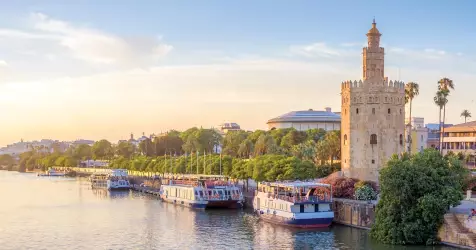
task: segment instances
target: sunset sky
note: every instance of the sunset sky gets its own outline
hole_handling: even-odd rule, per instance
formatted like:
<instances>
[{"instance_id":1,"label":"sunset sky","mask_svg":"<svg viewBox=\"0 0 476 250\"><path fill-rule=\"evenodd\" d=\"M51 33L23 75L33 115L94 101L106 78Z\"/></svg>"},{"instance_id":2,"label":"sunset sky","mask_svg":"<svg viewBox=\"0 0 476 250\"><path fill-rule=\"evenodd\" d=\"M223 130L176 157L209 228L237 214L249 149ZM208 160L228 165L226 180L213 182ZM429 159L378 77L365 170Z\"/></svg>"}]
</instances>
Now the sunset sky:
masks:
<instances>
[{"instance_id":1,"label":"sunset sky","mask_svg":"<svg viewBox=\"0 0 476 250\"><path fill-rule=\"evenodd\" d=\"M114 141L128 137L130 133L143 134L159 133L171 129L181 130L194 126L212 127L226 121L238 122L245 130L265 129L267 120L292 110L321 109L327 106L340 112L340 82L361 79L361 52L374 15L382 36L381 40L386 50L386 74L390 79L419 82L421 94L414 101L412 115L425 117L425 122L437 122L438 110L433 101L438 79L449 76L457 87L450 95L447 110L447 123L460 123L465 120L459 116L463 109L469 109L476 118L476 17L474 13L476 2L468 0L456 3L436 1L431 6L424 1L246 1L120 1L32 1L3 1L0 5L0 146L19 141L47 138L63 140L104 138Z\"/></svg>"}]
</instances>

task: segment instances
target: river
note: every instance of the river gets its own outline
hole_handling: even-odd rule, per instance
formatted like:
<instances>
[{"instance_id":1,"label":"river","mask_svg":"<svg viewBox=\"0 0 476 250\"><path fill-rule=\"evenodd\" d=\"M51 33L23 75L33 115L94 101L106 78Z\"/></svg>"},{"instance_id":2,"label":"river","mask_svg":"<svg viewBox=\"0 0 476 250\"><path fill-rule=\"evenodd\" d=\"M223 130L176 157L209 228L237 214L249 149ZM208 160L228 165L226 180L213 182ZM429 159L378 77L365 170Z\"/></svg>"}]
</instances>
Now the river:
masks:
<instances>
[{"instance_id":1,"label":"river","mask_svg":"<svg viewBox=\"0 0 476 250\"><path fill-rule=\"evenodd\" d=\"M265 249L437 249L446 250L455 248L443 247L399 247L377 244L368 237L368 231L337 225L325 230L295 230L258 221L251 213L240 210L224 210L196 211L161 202L154 197L145 194L133 192L110 192L103 190L92 190L86 179L80 179L57 177L38 177L33 174L22 174L15 172L0 171L0 249L89 249Z\"/></svg>"}]
</instances>

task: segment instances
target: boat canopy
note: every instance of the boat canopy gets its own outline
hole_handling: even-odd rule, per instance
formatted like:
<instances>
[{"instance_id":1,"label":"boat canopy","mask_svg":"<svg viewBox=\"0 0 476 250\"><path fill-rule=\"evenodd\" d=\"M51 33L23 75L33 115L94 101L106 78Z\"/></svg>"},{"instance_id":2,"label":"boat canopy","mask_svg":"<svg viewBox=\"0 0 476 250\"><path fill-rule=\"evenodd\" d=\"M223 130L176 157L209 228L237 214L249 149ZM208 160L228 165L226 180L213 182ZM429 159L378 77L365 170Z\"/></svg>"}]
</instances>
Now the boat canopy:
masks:
<instances>
[{"instance_id":1,"label":"boat canopy","mask_svg":"<svg viewBox=\"0 0 476 250\"><path fill-rule=\"evenodd\" d=\"M329 187L332 185L328 184L321 183L315 182L307 182L295 181L293 182L265 182L261 183L261 185L265 185L271 187L290 188L288 189L297 188L303 188L308 187L306 188L319 187Z\"/></svg>"}]
</instances>

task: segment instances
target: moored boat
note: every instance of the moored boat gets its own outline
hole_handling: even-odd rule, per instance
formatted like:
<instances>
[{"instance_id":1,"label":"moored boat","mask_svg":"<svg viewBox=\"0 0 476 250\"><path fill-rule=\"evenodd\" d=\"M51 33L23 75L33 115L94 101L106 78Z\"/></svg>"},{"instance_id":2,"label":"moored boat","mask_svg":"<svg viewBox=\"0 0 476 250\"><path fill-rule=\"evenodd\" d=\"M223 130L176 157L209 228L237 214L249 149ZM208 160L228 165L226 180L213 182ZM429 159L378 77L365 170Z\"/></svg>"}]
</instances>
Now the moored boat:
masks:
<instances>
[{"instance_id":1,"label":"moored boat","mask_svg":"<svg viewBox=\"0 0 476 250\"><path fill-rule=\"evenodd\" d=\"M261 220L273 223L288 226L302 228L312 228L327 227L331 225L334 217L334 213L331 208L332 200L332 190L331 185L313 182L274 182L272 183L261 183L256 193L253 202L254 209Z\"/></svg>"},{"instance_id":2,"label":"moored boat","mask_svg":"<svg viewBox=\"0 0 476 250\"><path fill-rule=\"evenodd\" d=\"M160 190L160 197L162 201L192 208L197 209L205 209L208 201L204 199L204 195L205 191L203 187L196 185L196 182L191 181L175 180L168 180L168 183L161 185Z\"/></svg>"},{"instance_id":3,"label":"moored boat","mask_svg":"<svg viewBox=\"0 0 476 250\"><path fill-rule=\"evenodd\" d=\"M127 170L121 169L113 169L103 173L91 175L90 178L91 186L94 188L102 188L110 190L129 190L131 187L128 177Z\"/></svg>"},{"instance_id":4,"label":"moored boat","mask_svg":"<svg viewBox=\"0 0 476 250\"><path fill-rule=\"evenodd\" d=\"M49 169L43 173L38 173L37 176L41 176L43 177L47 176L52 177L62 177L66 176L66 172L62 171L56 171L55 169L51 168Z\"/></svg>"},{"instance_id":5,"label":"moored boat","mask_svg":"<svg viewBox=\"0 0 476 250\"><path fill-rule=\"evenodd\" d=\"M243 203L243 196L241 190L230 182L224 180L224 176L202 175L191 175L187 176L183 176L175 177L169 180L165 180L166 183L161 185L160 194L163 201L185 206L202 209L209 208L241 208Z\"/></svg>"}]
</instances>

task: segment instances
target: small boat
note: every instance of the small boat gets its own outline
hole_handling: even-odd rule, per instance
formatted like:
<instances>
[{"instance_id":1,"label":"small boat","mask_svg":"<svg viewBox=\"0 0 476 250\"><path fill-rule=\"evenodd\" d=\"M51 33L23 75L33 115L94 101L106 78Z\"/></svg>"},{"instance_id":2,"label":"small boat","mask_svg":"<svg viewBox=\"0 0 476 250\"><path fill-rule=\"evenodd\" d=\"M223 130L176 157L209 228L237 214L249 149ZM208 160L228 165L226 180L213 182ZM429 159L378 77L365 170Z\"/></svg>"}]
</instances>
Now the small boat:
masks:
<instances>
[{"instance_id":1,"label":"small boat","mask_svg":"<svg viewBox=\"0 0 476 250\"><path fill-rule=\"evenodd\" d=\"M43 173L38 173L37 176L46 177L46 176L53 177L62 177L66 176L66 172L61 172L54 170L56 169L51 168L49 169Z\"/></svg>"},{"instance_id":2,"label":"small boat","mask_svg":"<svg viewBox=\"0 0 476 250\"><path fill-rule=\"evenodd\" d=\"M162 201L175 204L192 208L197 209L205 209L208 202L204 196L205 192L204 188L195 184L195 182L179 181L169 180L167 184L162 184L160 187L160 197Z\"/></svg>"},{"instance_id":3,"label":"small boat","mask_svg":"<svg viewBox=\"0 0 476 250\"><path fill-rule=\"evenodd\" d=\"M101 188L109 190L129 190L131 187L128 177L127 170L121 169L112 169L114 170L109 170L104 173L96 174L90 176L90 180L92 188Z\"/></svg>"},{"instance_id":4,"label":"small boat","mask_svg":"<svg viewBox=\"0 0 476 250\"><path fill-rule=\"evenodd\" d=\"M190 175L188 176L183 176L175 177L169 180L165 180L165 184L162 184L160 188L160 196L163 201L198 209L213 208L242 208L244 199L241 190L230 182L226 181L224 176L204 175Z\"/></svg>"},{"instance_id":5,"label":"small boat","mask_svg":"<svg viewBox=\"0 0 476 250\"><path fill-rule=\"evenodd\" d=\"M331 208L332 200L332 189L330 185L316 182L272 182L270 183L260 183L255 195L253 202L254 209L260 219L271 223L300 228L316 228L329 227L333 221L334 213Z\"/></svg>"}]
</instances>

